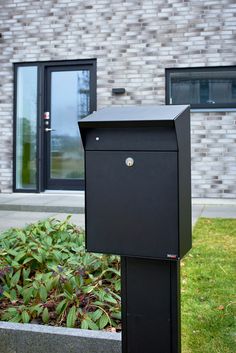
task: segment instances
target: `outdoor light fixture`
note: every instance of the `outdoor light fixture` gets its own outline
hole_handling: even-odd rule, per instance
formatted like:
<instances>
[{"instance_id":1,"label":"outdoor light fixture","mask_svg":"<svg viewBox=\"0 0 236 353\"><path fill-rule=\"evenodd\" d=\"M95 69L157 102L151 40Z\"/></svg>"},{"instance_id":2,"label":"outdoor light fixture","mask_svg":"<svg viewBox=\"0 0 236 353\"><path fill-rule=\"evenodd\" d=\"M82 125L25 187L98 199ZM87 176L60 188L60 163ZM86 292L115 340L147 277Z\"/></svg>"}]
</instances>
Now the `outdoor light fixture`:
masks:
<instances>
[{"instance_id":1,"label":"outdoor light fixture","mask_svg":"<svg viewBox=\"0 0 236 353\"><path fill-rule=\"evenodd\" d=\"M123 94L126 92L125 88L113 88L112 90L112 94L118 95Z\"/></svg>"}]
</instances>

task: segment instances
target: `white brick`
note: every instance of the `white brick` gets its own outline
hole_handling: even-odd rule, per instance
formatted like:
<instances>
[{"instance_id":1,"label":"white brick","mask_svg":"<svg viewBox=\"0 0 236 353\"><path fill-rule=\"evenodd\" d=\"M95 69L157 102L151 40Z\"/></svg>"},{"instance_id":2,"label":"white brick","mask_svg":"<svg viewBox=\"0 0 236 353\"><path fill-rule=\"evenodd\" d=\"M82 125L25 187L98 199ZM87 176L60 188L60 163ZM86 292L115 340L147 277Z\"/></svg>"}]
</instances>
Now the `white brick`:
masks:
<instances>
[{"instance_id":1,"label":"white brick","mask_svg":"<svg viewBox=\"0 0 236 353\"><path fill-rule=\"evenodd\" d=\"M201 1L163 0L122 1L118 0L89 0L85 2L72 0L49 0L35 1L14 0L14 4L7 1L1 5L0 20L3 38L0 44L0 74L2 87L0 87L0 133L4 134L0 141L0 193L11 189L12 182L11 155L9 148L12 144L12 105L13 79L12 62L97 58L98 89L97 94L98 106L130 104L156 104L165 102L165 89L164 68L169 67L181 67L235 65L236 50L234 34L236 30L235 14L236 7L231 0L218 1L212 0ZM236 197L236 150L235 146L236 134L236 113L232 112L222 113L191 113L192 135L192 153L193 195L200 197ZM111 96L111 88L117 84L125 87L128 94L121 97ZM216 174L224 182L221 186L216 185L213 178ZM230 178L223 178L226 170Z\"/></svg>"}]
</instances>

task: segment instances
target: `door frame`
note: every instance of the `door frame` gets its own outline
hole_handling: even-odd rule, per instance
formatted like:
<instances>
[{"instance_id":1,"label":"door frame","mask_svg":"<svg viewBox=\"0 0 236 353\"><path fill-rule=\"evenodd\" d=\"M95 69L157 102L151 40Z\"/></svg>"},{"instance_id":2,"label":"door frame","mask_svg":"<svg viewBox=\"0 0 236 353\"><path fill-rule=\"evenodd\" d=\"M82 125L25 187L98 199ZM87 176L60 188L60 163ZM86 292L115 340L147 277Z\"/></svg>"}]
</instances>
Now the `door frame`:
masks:
<instances>
[{"instance_id":1,"label":"door frame","mask_svg":"<svg viewBox=\"0 0 236 353\"><path fill-rule=\"evenodd\" d=\"M46 71L49 67L58 67L62 66L67 67L89 66L91 75L90 80L91 87L90 106L91 113L97 109L97 97L96 93L97 87L97 63L95 58L93 59L63 60L54 61L32 62L22 62L14 63L14 87L13 110L13 182L13 192L24 192L39 193L46 190L46 186L45 165L46 161L45 150L45 141L46 135L44 132L43 115L46 110L46 89L47 85L46 78L47 78ZM16 108L17 86L17 68L23 66L36 66L38 74L37 90L38 94L37 99L37 131L36 138L37 142L36 151L37 149L36 156L37 169L36 176L36 188L31 190L25 189L17 189L16 186ZM72 185L71 189L66 190L73 190L76 188Z\"/></svg>"},{"instance_id":2,"label":"door frame","mask_svg":"<svg viewBox=\"0 0 236 353\"><path fill-rule=\"evenodd\" d=\"M84 60L73 64L66 62L66 66L63 62L58 62L55 66L54 62L44 66L44 103L43 105L45 109L41 116L43 116L44 111L50 111L51 97L51 73L56 70L61 71L72 71L78 69L84 69L90 71L90 113L96 110L96 90L95 83L96 79L93 65ZM84 190L84 180L72 179L56 179L54 180L50 178L50 137L51 135L44 132L45 128L43 118L41 120L41 128L42 148L41 153L42 157L41 161L42 179L42 186L43 190L49 189L50 190Z\"/></svg>"}]
</instances>

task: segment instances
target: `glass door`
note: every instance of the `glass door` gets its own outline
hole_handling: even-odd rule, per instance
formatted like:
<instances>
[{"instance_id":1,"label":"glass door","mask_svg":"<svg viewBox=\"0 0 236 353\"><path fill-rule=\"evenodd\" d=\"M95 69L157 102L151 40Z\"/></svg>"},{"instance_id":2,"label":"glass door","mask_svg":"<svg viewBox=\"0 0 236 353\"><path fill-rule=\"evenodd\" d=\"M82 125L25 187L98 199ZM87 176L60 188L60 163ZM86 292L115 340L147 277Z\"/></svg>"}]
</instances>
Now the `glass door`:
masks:
<instances>
[{"instance_id":1,"label":"glass door","mask_svg":"<svg viewBox=\"0 0 236 353\"><path fill-rule=\"evenodd\" d=\"M45 189L69 190L84 189L84 172L83 149L78 127L78 121L86 116L95 110L94 89L92 79L91 66L62 66L48 67L46 70L46 108L43 117L43 129L45 149Z\"/></svg>"}]
</instances>

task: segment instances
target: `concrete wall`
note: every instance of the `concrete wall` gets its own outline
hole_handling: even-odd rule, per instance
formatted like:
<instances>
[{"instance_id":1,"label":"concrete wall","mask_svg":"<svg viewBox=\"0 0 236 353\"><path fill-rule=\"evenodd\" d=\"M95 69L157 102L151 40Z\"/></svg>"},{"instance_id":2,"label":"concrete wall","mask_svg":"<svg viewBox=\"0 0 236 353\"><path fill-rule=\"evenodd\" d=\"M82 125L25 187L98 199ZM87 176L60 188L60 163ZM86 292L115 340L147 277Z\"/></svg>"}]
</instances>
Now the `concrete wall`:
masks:
<instances>
[{"instance_id":1,"label":"concrete wall","mask_svg":"<svg viewBox=\"0 0 236 353\"><path fill-rule=\"evenodd\" d=\"M165 102L165 83L164 70L168 67L182 67L236 65L235 33L236 29L236 0L82 0L1 0L0 5L0 83L0 191L9 193L12 189L12 112L13 74L12 63L29 61L97 58L98 87L97 92L98 108L113 104L156 104ZM193 113L191 118L192 124L192 161L193 197L219 197L236 198L236 113L232 112L213 113ZM126 87L127 93L120 97L110 95L112 87Z\"/></svg>"},{"instance_id":2,"label":"concrete wall","mask_svg":"<svg viewBox=\"0 0 236 353\"><path fill-rule=\"evenodd\" d=\"M26 324L19 324L0 321L0 352L3 353L79 353L121 353L121 334L101 331L96 331L56 327L44 325Z\"/></svg>"}]
</instances>

